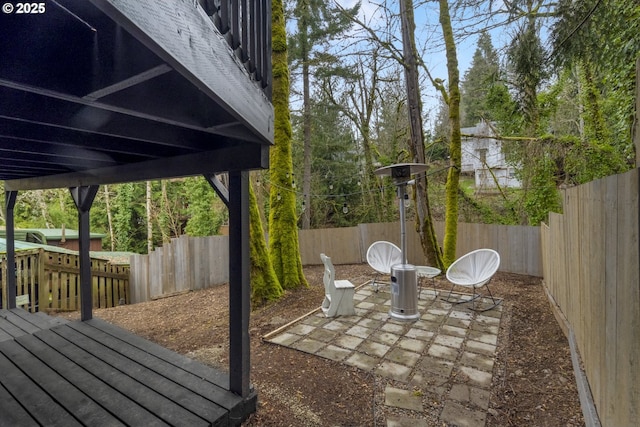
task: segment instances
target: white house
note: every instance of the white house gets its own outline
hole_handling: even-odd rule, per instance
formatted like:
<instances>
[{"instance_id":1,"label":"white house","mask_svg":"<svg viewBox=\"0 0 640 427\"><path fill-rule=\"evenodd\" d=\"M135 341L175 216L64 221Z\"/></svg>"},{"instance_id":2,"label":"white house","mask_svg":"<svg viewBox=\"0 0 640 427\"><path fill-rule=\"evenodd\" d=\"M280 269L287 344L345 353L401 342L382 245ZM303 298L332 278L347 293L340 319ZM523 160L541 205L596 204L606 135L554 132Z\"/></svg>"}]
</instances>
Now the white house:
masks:
<instances>
[{"instance_id":1,"label":"white house","mask_svg":"<svg viewBox=\"0 0 640 427\"><path fill-rule=\"evenodd\" d=\"M507 164L505 156L502 150L501 141L496 139L492 138L495 134L489 123L482 121L474 127L461 128L462 138L461 144L462 148L462 163L461 172L466 173L473 174L475 178L476 191L481 191L484 189L493 189L497 187L496 182L503 188L519 188L521 185L520 181L515 177L515 170L513 166Z\"/></svg>"}]
</instances>

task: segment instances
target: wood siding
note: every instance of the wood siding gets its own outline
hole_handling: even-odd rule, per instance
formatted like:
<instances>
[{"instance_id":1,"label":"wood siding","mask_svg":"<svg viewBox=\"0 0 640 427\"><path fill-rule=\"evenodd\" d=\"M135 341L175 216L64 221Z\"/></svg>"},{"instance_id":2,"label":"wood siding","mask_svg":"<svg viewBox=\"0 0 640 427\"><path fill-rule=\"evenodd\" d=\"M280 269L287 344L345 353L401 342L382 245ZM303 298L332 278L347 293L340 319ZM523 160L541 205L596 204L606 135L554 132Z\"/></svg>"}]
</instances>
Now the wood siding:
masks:
<instances>
[{"instance_id":1,"label":"wood siding","mask_svg":"<svg viewBox=\"0 0 640 427\"><path fill-rule=\"evenodd\" d=\"M574 333L599 417L603 427L636 426L640 415L640 250L638 237L640 220L639 197L640 168L627 173L609 177L566 190L564 194L564 214L551 214L548 226L542 226L542 243L544 282L552 299Z\"/></svg>"}]
</instances>

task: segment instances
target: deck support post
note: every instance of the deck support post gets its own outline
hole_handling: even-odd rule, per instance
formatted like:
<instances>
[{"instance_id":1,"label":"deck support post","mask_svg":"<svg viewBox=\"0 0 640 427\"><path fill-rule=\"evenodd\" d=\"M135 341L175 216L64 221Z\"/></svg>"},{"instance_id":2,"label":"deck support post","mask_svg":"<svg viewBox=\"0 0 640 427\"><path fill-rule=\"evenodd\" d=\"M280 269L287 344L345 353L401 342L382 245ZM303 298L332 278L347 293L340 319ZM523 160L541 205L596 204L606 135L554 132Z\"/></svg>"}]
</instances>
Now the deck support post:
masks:
<instances>
[{"instance_id":1,"label":"deck support post","mask_svg":"<svg viewBox=\"0 0 640 427\"><path fill-rule=\"evenodd\" d=\"M80 275L81 321L91 320L92 316L93 299L92 294L91 262L90 253L90 217L89 212L99 187L98 185L71 187L70 191L78 211L79 247Z\"/></svg>"},{"instance_id":2,"label":"deck support post","mask_svg":"<svg viewBox=\"0 0 640 427\"><path fill-rule=\"evenodd\" d=\"M14 209L17 197L18 191L5 191L6 225L6 251L7 273L7 288L5 293L7 300L3 305L9 309L16 308L16 296L17 288L15 257L15 234L14 213Z\"/></svg>"},{"instance_id":3,"label":"deck support post","mask_svg":"<svg viewBox=\"0 0 640 427\"><path fill-rule=\"evenodd\" d=\"M248 397L251 393L250 380L250 340L249 333L250 303L250 250L249 227L249 171L229 171L229 200L228 204L229 214L229 336L230 343L229 360L230 390L244 398Z\"/></svg>"}]
</instances>

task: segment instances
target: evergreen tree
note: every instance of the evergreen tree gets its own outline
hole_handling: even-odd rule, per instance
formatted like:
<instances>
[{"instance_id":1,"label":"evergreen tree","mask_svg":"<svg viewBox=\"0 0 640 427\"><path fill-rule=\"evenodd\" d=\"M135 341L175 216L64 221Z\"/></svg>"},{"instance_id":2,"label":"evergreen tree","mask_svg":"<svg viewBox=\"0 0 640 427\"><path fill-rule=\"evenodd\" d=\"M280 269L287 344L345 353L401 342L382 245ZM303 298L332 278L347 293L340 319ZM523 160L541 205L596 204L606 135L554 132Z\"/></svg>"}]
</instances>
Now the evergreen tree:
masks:
<instances>
[{"instance_id":1,"label":"evergreen tree","mask_svg":"<svg viewBox=\"0 0 640 427\"><path fill-rule=\"evenodd\" d=\"M312 121L310 97L311 85L310 77L313 69L330 66L336 62L335 56L329 53L328 45L331 40L348 29L351 24L351 18L357 14L359 7L359 3L350 9L330 8L330 3L323 0L297 0L292 16L297 20L297 33L293 34L289 43L289 57L292 61L292 70L298 65L302 70L303 92L303 171L302 177L303 185L303 196L306 205L310 205L311 177L311 135ZM302 217L302 229L310 228L310 210L305 210ZM324 46L324 50L316 51L317 46Z\"/></svg>"},{"instance_id":2,"label":"evergreen tree","mask_svg":"<svg viewBox=\"0 0 640 427\"><path fill-rule=\"evenodd\" d=\"M493 105L490 101L490 93L496 90L495 86L505 86L502 81L498 55L492 44L490 35L486 32L482 32L479 38L470 68L465 72L463 81L461 87L461 126L466 127L473 126L483 120L492 121L498 119L492 110Z\"/></svg>"},{"instance_id":3,"label":"evergreen tree","mask_svg":"<svg viewBox=\"0 0 640 427\"><path fill-rule=\"evenodd\" d=\"M225 222L228 216L227 210L206 181L202 176L186 178L182 185L187 202L186 212L187 220L185 230L186 234L193 236L209 236L218 234L220 226Z\"/></svg>"}]
</instances>

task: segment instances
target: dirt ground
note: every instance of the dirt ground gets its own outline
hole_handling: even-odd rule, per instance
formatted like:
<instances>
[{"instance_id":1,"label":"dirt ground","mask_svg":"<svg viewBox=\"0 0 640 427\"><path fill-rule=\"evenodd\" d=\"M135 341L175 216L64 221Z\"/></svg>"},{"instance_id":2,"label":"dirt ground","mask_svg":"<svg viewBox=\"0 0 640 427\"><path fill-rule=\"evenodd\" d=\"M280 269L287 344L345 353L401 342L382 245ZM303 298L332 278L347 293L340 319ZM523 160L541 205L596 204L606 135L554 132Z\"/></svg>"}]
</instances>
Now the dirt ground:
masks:
<instances>
[{"instance_id":1,"label":"dirt ground","mask_svg":"<svg viewBox=\"0 0 640 427\"><path fill-rule=\"evenodd\" d=\"M363 426L386 425L385 418L390 410L378 399L385 381L371 374L342 364L262 341L262 336L319 307L324 295L321 265L304 268L311 288L288 293L278 302L253 311L250 322L252 381L258 391L259 409L245 422L244 426ZM550 308L539 278L498 272L490 284L495 295L505 299L492 386L492 395L486 425L498 427L519 426L582 426L583 422L567 340L558 326ZM93 315L106 320L171 349L225 370L228 365L228 286L219 287L161 299L146 303L96 310ZM374 277L369 265L336 265L336 277L349 279L357 286ZM436 287L448 287L443 277L437 279Z\"/></svg>"}]
</instances>

